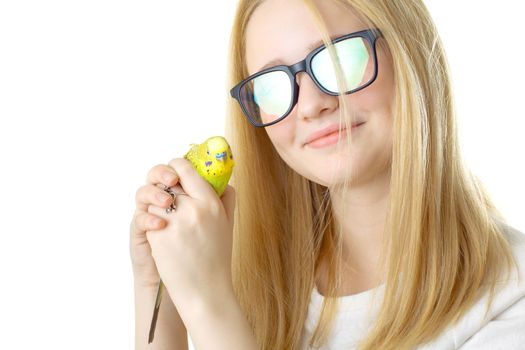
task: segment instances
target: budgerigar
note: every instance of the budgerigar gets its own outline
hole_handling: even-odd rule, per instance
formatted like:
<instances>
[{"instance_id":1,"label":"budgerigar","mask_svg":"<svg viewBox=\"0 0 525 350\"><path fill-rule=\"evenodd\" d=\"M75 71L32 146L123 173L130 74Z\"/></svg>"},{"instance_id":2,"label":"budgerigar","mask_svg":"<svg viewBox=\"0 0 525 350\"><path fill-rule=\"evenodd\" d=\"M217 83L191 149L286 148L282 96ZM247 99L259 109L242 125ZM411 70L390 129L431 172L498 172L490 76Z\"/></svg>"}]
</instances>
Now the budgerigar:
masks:
<instances>
[{"instance_id":1,"label":"budgerigar","mask_svg":"<svg viewBox=\"0 0 525 350\"><path fill-rule=\"evenodd\" d=\"M220 136L214 136L209 138L201 144L190 144L191 148L183 157L191 162L193 166L199 174L202 177L211 185L219 197L221 197L227 186L235 164L230 146L224 137ZM153 341L157 318L161 301L165 288L162 280L160 280L152 319L149 333L148 344Z\"/></svg>"},{"instance_id":2,"label":"budgerigar","mask_svg":"<svg viewBox=\"0 0 525 350\"><path fill-rule=\"evenodd\" d=\"M233 170L234 164L233 156L229 145L224 137L220 136L215 136L209 138L201 144L194 144L186 154L184 158L190 161L199 174L210 183L219 197L222 195L227 185Z\"/></svg>"}]
</instances>

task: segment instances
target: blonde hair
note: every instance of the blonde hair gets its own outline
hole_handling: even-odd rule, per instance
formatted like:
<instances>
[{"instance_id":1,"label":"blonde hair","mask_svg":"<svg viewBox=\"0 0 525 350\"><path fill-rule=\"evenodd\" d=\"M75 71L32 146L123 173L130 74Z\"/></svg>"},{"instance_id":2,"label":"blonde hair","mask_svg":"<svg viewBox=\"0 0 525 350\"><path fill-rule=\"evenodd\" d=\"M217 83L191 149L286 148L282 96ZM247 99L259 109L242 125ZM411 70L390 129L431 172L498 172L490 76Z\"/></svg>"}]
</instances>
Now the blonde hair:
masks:
<instances>
[{"instance_id":1,"label":"blonde hair","mask_svg":"<svg viewBox=\"0 0 525 350\"><path fill-rule=\"evenodd\" d=\"M479 180L466 169L461 158L456 128L454 101L446 56L434 23L421 0L331 0L350 8L371 28L379 28L392 58L395 83L393 107L393 135L389 208L385 225L381 266L386 270L384 297L373 327L360 345L360 349L407 349L431 340L457 320L490 288L489 307L503 272L509 273L515 261L499 221L504 222ZM289 167L280 157L263 128L255 128L246 119L234 100L230 99L226 123L226 134L236 158L236 166L231 182L236 189L236 202L232 272L235 293L251 325L261 349L298 349L312 291L323 259L328 265L328 285L319 323L309 344L317 346L326 341L337 309L337 297L342 278L341 266L342 230L335 225L328 188L308 180ZM245 54L245 34L249 19L262 0L239 0L232 29L228 88L248 76ZM312 0L304 0L333 58L334 52L323 20ZM341 119L350 131L344 97L340 95ZM337 61L333 59L340 92L344 87ZM343 198L350 187L345 179ZM345 147L350 147L350 136Z\"/></svg>"}]
</instances>

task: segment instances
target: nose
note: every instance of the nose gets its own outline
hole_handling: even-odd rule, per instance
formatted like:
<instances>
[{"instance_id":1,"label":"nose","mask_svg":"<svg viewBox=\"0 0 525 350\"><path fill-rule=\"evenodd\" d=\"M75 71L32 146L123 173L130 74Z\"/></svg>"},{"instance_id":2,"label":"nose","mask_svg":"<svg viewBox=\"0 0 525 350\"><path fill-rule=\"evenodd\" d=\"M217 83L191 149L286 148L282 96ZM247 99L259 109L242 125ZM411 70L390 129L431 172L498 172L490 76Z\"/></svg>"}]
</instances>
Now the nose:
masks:
<instances>
[{"instance_id":1,"label":"nose","mask_svg":"<svg viewBox=\"0 0 525 350\"><path fill-rule=\"evenodd\" d=\"M306 72L299 72L296 77L296 82L299 87L298 98L295 108L298 117L302 119L307 119L316 118L328 113L328 114L334 111L337 107L339 102L338 97L329 95L320 90L319 88L312 79Z\"/></svg>"}]
</instances>

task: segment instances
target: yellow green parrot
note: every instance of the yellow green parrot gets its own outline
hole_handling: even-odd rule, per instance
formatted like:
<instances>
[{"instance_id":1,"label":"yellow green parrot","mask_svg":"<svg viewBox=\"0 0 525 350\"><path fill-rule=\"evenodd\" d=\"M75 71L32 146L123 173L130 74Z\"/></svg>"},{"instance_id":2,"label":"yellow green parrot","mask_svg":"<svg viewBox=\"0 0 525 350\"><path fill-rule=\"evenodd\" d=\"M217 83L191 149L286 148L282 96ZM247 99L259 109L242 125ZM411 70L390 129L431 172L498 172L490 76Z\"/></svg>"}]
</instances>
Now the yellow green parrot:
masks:
<instances>
[{"instance_id":1,"label":"yellow green parrot","mask_svg":"<svg viewBox=\"0 0 525 350\"><path fill-rule=\"evenodd\" d=\"M215 136L209 138L201 144L192 144L190 150L185 154L184 158L190 161L201 177L207 180L211 185L219 197L221 197L228 184L233 168L235 164L233 158L230 146L224 137L220 136Z\"/></svg>"},{"instance_id":2,"label":"yellow green parrot","mask_svg":"<svg viewBox=\"0 0 525 350\"><path fill-rule=\"evenodd\" d=\"M235 164L230 146L225 138L221 136L214 136L209 138L201 144L190 144L191 148L183 157L191 162L193 166L199 174L202 177L211 185L219 197L221 197L227 186ZM162 280L160 280L152 319L150 329L148 340L148 344L153 341L156 324L161 301L165 288Z\"/></svg>"}]
</instances>

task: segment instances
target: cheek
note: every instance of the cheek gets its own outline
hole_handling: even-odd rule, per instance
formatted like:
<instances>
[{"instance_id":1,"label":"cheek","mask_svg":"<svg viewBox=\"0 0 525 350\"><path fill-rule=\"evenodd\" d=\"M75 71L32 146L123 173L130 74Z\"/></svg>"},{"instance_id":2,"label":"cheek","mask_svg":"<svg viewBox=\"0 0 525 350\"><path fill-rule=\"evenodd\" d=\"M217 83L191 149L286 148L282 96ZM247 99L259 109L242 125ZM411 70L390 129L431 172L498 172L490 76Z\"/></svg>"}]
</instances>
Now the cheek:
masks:
<instances>
[{"instance_id":1,"label":"cheek","mask_svg":"<svg viewBox=\"0 0 525 350\"><path fill-rule=\"evenodd\" d=\"M291 113L288 117L278 123L271 126L264 128L268 136L276 149L280 151L289 148L294 145L295 137L295 125L293 121L294 116Z\"/></svg>"},{"instance_id":2,"label":"cheek","mask_svg":"<svg viewBox=\"0 0 525 350\"><path fill-rule=\"evenodd\" d=\"M361 110L369 112L378 112L390 114L392 103L393 102L394 86L393 70L391 62L384 50L379 45L377 49L378 69L378 73L374 82L366 88L355 93L349 96L351 101L349 102L360 106Z\"/></svg>"},{"instance_id":3,"label":"cheek","mask_svg":"<svg viewBox=\"0 0 525 350\"><path fill-rule=\"evenodd\" d=\"M282 160L294 169L300 163L301 153L298 145L300 141L296 140L294 123L290 123L290 121L293 117L291 114L288 118L276 124L266 128L267 134L274 147Z\"/></svg>"}]
</instances>

